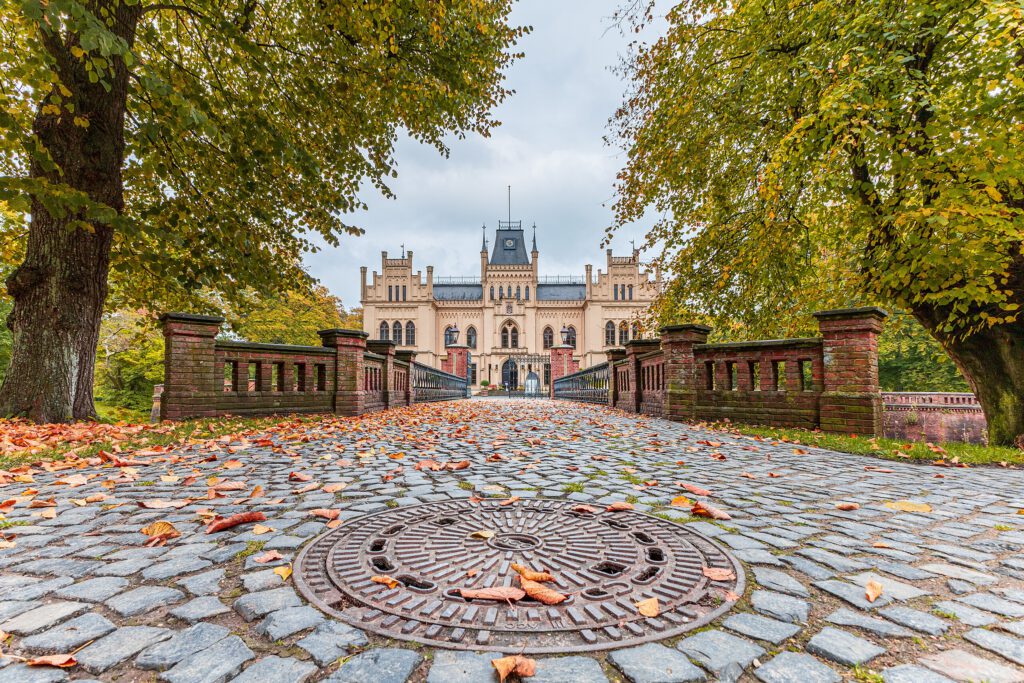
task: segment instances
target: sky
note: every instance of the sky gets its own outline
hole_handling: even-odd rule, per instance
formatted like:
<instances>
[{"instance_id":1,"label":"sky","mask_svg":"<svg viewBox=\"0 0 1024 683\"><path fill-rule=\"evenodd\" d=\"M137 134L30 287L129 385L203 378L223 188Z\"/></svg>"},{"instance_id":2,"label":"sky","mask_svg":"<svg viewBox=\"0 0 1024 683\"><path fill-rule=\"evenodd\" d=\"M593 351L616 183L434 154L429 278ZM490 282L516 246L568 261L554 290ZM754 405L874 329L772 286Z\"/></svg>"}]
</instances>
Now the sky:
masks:
<instances>
[{"instance_id":1,"label":"sky","mask_svg":"<svg viewBox=\"0 0 1024 683\"><path fill-rule=\"evenodd\" d=\"M541 275L583 275L586 262L603 269L606 260L600 244L611 219L615 176L625 162L622 150L604 145L607 122L621 102L625 84L612 72L631 37L622 35L610 18L621 0L520 0L514 7L510 21L534 28L517 46L526 55L507 71L507 85L516 92L494 111L501 125L487 138L476 135L451 140L449 158L402 136L396 148L398 178L391 180L396 199L367 195L368 211L346 218L366 229L364 236L342 236L339 247L328 247L304 259L309 270L350 308L359 304L359 266L380 271L380 251L399 256L403 245L414 252L414 271L433 265L436 276L478 276L482 225L487 225L491 247L498 220L508 219L508 188L511 184L511 216L528 228L536 223ZM642 243L643 224L620 229L611 245L616 254L629 252L631 238Z\"/></svg>"}]
</instances>

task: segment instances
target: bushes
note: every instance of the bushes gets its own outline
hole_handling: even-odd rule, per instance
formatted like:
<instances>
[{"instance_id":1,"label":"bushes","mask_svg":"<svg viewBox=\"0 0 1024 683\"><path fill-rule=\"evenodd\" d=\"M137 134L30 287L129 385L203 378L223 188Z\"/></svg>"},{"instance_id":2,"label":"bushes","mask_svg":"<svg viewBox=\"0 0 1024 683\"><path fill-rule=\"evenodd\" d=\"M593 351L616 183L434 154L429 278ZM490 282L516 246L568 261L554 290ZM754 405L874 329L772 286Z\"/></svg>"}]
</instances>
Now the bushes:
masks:
<instances>
[{"instance_id":1,"label":"bushes","mask_svg":"<svg viewBox=\"0 0 1024 683\"><path fill-rule=\"evenodd\" d=\"M96 366L95 391L98 399L109 405L148 412L152 402L153 386L163 381L164 344L162 335L155 320L142 312L126 311L115 311L104 315L101 327Z\"/></svg>"}]
</instances>

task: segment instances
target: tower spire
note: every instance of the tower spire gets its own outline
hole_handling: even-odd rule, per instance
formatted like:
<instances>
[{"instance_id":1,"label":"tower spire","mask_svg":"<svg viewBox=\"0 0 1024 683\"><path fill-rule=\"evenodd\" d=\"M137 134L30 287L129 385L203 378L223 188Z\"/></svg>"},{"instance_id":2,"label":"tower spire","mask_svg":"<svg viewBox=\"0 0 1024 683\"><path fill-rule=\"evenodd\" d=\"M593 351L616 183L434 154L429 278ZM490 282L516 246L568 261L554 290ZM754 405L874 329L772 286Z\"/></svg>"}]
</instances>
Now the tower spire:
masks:
<instances>
[{"instance_id":1,"label":"tower spire","mask_svg":"<svg viewBox=\"0 0 1024 683\"><path fill-rule=\"evenodd\" d=\"M536 232L536 223L534 222L532 227L533 227L532 251L536 252L537 251Z\"/></svg>"},{"instance_id":2,"label":"tower spire","mask_svg":"<svg viewBox=\"0 0 1024 683\"><path fill-rule=\"evenodd\" d=\"M485 253L487 252L486 226L487 224L482 224L482 237L483 235L482 244L482 252Z\"/></svg>"}]
</instances>

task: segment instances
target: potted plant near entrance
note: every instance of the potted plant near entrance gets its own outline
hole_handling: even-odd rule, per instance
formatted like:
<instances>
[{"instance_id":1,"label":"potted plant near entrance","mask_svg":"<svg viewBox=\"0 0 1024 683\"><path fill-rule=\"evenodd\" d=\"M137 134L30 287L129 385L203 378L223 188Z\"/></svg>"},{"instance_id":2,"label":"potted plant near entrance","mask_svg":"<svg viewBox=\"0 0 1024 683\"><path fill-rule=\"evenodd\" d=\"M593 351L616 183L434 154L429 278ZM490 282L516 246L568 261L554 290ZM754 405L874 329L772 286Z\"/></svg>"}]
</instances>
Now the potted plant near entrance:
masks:
<instances>
[{"instance_id":1,"label":"potted plant near entrance","mask_svg":"<svg viewBox=\"0 0 1024 683\"><path fill-rule=\"evenodd\" d=\"M490 384L488 380L482 380L480 383L480 389L479 394L485 396L489 395L488 394Z\"/></svg>"}]
</instances>

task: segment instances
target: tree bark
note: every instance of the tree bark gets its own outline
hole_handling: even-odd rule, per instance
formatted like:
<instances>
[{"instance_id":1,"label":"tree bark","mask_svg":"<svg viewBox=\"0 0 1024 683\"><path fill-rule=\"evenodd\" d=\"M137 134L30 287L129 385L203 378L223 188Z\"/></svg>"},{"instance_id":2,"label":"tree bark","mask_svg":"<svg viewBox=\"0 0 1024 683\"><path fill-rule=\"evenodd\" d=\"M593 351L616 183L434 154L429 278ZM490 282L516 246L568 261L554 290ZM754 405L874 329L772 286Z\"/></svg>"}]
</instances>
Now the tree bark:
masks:
<instances>
[{"instance_id":1,"label":"tree bark","mask_svg":"<svg viewBox=\"0 0 1024 683\"><path fill-rule=\"evenodd\" d=\"M914 310L915 316L940 342L961 371L977 397L987 419L989 444L1003 446L1021 445L1024 440L1024 321L996 326L976 333L963 340L948 339L936 333L936 321L932 311Z\"/></svg>"},{"instance_id":2,"label":"tree bark","mask_svg":"<svg viewBox=\"0 0 1024 683\"><path fill-rule=\"evenodd\" d=\"M22 415L40 422L59 422L94 417L93 378L100 322L107 293L107 282L114 228L96 221L85 227L76 223L84 218L81 213L50 211L34 196L25 260L5 281L15 304L6 322L14 337L11 362L0 391L0 415ZM29 175L55 185L64 184L121 213L125 205L122 172L125 144L124 132L128 71L120 57L114 60L109 92L100 83L90 83L82 61L71 57L70 48L78 39L50 34L44 40L62 83L71 91L76 113L46 114L41 105L33 126L35 136L45 146L57 168L46 166L33 156ZM132 44L140 6L121 3L116 6L114 31ZM87 126L75 125L74 116L89 122ZM86 3L92 11L104 3Z\"/></svg>"}]
</instances>

